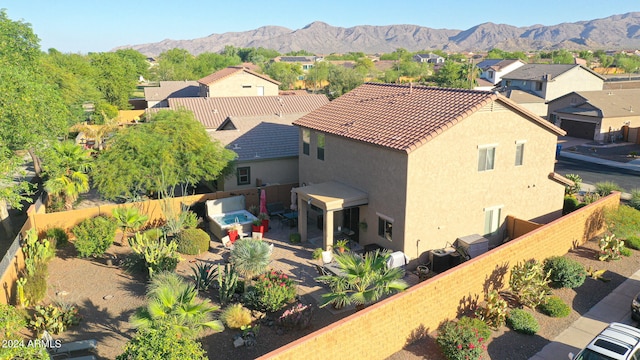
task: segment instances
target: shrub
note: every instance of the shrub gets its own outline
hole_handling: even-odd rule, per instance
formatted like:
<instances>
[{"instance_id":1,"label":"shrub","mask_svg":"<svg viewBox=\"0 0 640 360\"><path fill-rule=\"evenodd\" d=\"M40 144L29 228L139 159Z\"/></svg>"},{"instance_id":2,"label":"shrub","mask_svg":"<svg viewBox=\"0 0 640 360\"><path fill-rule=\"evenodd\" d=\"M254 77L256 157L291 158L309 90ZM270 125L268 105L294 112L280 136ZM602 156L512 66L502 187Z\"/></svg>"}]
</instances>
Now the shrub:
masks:
<instances>
[{"instance_id":1,"label":"shrub","mask_svg":"<svg viewBox=\"0 0 640 360\"><path fill-rule=\"evenodd\" d=\"M517 332L525 334L532 335L536 333L539 329L539 325L537 321L534 316L530 313L522 309L513 309L507 318L507 322L510 327Z\"/></svg>"},{"instance_id":2,"label":"shrub","mask_svg":"<svg viewBox=\"0 0 640 360\"><path fill-rule=\"evenodd\" d=\"M563 215L565 215L574 211L575 211L579 204L579 202L575 197L571 196L565 196L564 198L564 202L562 212Z\"/></svg>"},{"instance_id":3,"label":"shrub","mask_svg":"<svg viewBox=\"0 0 640 360\"><path fill-rule=\"evenodd\" d=\"M71 230L76 237L74 244L78 252L80 257L87 257L92 256L97 257L103 255L109 247L113 244L117 228L117 224L113 219L103 216L85 219Z\"/></svg>"},{"instance_id":4,"label":"shrub","mask_svg":"<svg viewBox=\"0 0 640 360\"><path fill-rule=\"evenodd\" d=\"M629 248L625 247L624 247L620 249L620 254L623 256L628 257L632 256L632 252Z\"/></svg>"},{"instance_id":5,"label":"shrub","mask_svg":"<svg viewBox=\"0 0 640 360\"><path fill-rule=\"evenodd\" d=\"M206 360L205 352L202 348L201 343L189 337L184 336L176 329L169 326L163 326L157 329L153 328L143 328L139 329L132 339L128 341L124 347L124 352L116 357L117 360L150 359L181 360L182 359Z\"/></svg>"},{"instance_id":6,"label":"shrub","mask_svg":"<svg viewBox=\"0 0 640 360\"><path fill-rule=\"evenodd\" d=\"M237 303L229 306L224 310L221 316L221 320L230 328L239 329L246 326L251 324L252 320L250 311L242 306L242 304Z\"/></svg>"},{"instance_id":7,"label":"shrub","mask_svg":"<svg viewBox=\"0 0 640 360\"><path fill-rule=\"evenodd\" d=\"M65 246L69 243L69 239L68 235L64 229L58 227L54 227L47 230L44 236L50 241L52 248L61 248Z\"/></svg>"},{"instance_id":8,"label":"shrub","mask_svg":"<svg viewBox=\"0 0 640 360\"><path fill-rule=\"evenodd\" d=\"M627 238L625 242L625 246L631 249L638 250L640 250L640 236L632 236L628 238Z\"/></svg>"},{"instance_id":9,"label":"shrub","mask_svg":"<svg viewBox=\"0 0 640 360\"><path fill-rule=\"evenodd\" d=\"M276 324L285 328L292 329L303 329L309 326L313 313L313 307L311 304L305 305L299 303L284 311L283 314L276 320Z\"/></svg>"},{"instance_id":10,"label":"shrub","mask_svg":"<svg viewBox=\"0 0 640 360\"><path fill-rule=\"evenodd\" d=\"M194 228L185 229L180 231L174 240L177 242L177 251L183 254L196 255L205 252L209 250L210 242L210 238L208 234L201 229Z\"/></svg>"},{"instance_id":11,"label":"shrub","mask_svg":"<svg viewBox=\"0 0 640 360\"><path fill-rule=\"evenodd\" d=\"M512 268L509 284L513 292L518 296L520 303L533 309L543 302L549 291L549 273L544 271L543 265L536 260L532 259L521 264L519 263Z\"/></svg>"},{"instance_id":12,"label":"shrub","mask_svg":"<svg viewBox=\"0 0 640 360\"><path fill-rule=\"evenodd\" d=\"M596 193L597 193L601 196L605 196L609 195L612 191L622 191L623 189L617 184L613 182L609 181L605 181L603 182L599 182L595 183L595 187Z\"/></svg>"},{"instance_id":13,"label":"shrub","mask_svg":"<svg viewBox=\"0 0 640 360\"><path fill-rule=\"evenodd\" d=\"M481 320L485 322L488 326L496 329L501 326L504 325L508 309L508 303L502 298L497 290L492 290L485 295L485 305L481 306L476 309L476 315Z\"/></svg>"},{"instance_id":14,"label":"shrub","mask_svg":"<svg viewBox=\"0 0 640 360\"><path fill-rule=\"evenodd\" d=\"M180 259L177 253L177 242L168 243L164 237L159 239L153 239L141 234L137 233L130 240L131 247L134 252L132 256L128 257L125 265L130 271L141 268L145 269L149 278L152 278L154 274L164 271L171 272L175 270Z\"/></svg>"},{"instance_id":15,"label":"shrub","mask_svg":"<svg viewBox=\"0 0 640 360\"><path fill-rule=\"evenodd\" d=\"M274 312L279 310L294 299L296 295L296 290L295 283L280 271L272 271L261 275L255 283L248 291L255 295L249 297L253 299L251 305L258 309Z\"/></svg>"},{"instance_id":16,"label":"shrub","mask_svg":"<svg viewBox=\"0 0 640 360\"><path fill-rule=\"evenodd\" d=\"M545 314L549 316L558 318L565 317L569 315L571 311L571 307L565 303L562 299L556 296L551 296L546 299L546 301L539 306L540 310Z\"/></svg>"},{"instance_id":17,"label":"shrub","mask_svg":"<svg viewBox=\"0 0 640 360\"><path fill-rule=\"evenodd\" d=\"M293 233L289 235L289 239L290 243L295 244L296 244L300 243L301 239L301 234L299 233Z\"/></svg>"},{"instance_id":18,"label":"shrub","mask_svg":"<svg viewBox=\"0 0 640 360\"><path fill-rule=\"evenodd\" d=\"M615 235L618 239L626 239L639 236L640 232L640 210L637 210L629 206L624 205L620 205L617 209L605 211L605 223L608 231Z\"/></svg>"},{"instance_id":19,"label":"shrub","mask_svg":"<svg viewBox=\"0 0 640 360\"><path fill-rule=\"evenodd\" d=\"M65 331L71 326L79 324L81 318L80 318L76 307L71 305L63 306L53 305L51 304L46 306L35 306L33 320L30 321L30 326L40 334L44 331L57 335Z\"/></svg>"},{"instance_id":20,"label":"shrub","mask_svg":"<svg viewBox=\"0 0 640 360\"><path fill-rule=\"evenodd\" d=\"M26 304L36 304L44 299L47 291L47 279L48 271L46 265L40 265L34 274L25 274L24 278L26 281L23 286L24 296Z\"/></svg>"},{"instance_id":21,"label":"shrub","mask_svg":"<svg viewBox=\"0 0 640 360\"><path fill-rule=\"evenodd\" d=\"M624 247L624 241L621 240L615 237L617 236L613 235L606 235L599 240L599 244L600 250L598 259L601 261L605 261L616 260L620 259L621 251Z\"/></svg>"},{"instance_id":22,"label":"shrub","mask_svg":"<svg viewBox=\"0 0 640 360\"><path fill-rule=\"evenodd\" d=\"M559 256L554 256L544 260L544 271L550 273L550 280L557 286L563 288L575 288L580 286L584 283L586 276L586 271L581 263L574 260Z\"/></svg>"},{"instance_id":23,"label":"shrub","mask_svg":"<svg viewBox=\"0 0 640 360\"><path fill-rule=\"evenodd\" d=\"M315 248L312 253L312 258L315 260L321 259L322 258L322 254L323 250L322 248Z\"/></svg>"},{"instance_id":24,"label":"shrub","mask_svg":"<svg viewBox=\"0 0 640 360\"><path fill-rule=\"evenodd\" d=\"M182 225L184 229L192 229L197 227L198 223L198 217L196 213L188 210L183 212L181 215L183 219Z\"/></svg>"},{"instance_id":25,"label":"shrub","mask_svg":"<svg viewBox=\"0 0 640 360\"><path fill-rule=\"evenodd\" d=\"M11 305L5 304L0 304L0 335L1 333L0 340L11 339L21 331L27 324L25 314L15 307Z\"/></svg>"},{"instance_id":26,"label":"shrub","mask_svg":"<svg viewBox=\"0 0 640 360\"><path fill-rule=\"evenodd\" d=\"M640 189L633 189L631 192L631 198L629 202L629 205L637 210L640 210Z\"/></svg>"},{"instance_id":27,"label":"shrub","mask_svg":"<svg viewBox=\"0 0 640 360\"><path fill-rule=\"evenodd\" d=\"M164 232L162 228L153 228L143 232L143 235L148 238L154 240L160 239L164 236Z\"/></svg>"},{"instance_id":28,"label":"shrub","mask_svg":"<svg viewBox=\"0 0 640 360\"><path fill-rule=\"evenodd\" d=\"M462 317L458 322L452 321L447 321L438 329L437 342L445 356L450 360L473 360L480 359L484 351L485 347L484 342L490 335L490 331L485 323L477 319L473 319L466 317Z\"/></svg>"}]
</instances>

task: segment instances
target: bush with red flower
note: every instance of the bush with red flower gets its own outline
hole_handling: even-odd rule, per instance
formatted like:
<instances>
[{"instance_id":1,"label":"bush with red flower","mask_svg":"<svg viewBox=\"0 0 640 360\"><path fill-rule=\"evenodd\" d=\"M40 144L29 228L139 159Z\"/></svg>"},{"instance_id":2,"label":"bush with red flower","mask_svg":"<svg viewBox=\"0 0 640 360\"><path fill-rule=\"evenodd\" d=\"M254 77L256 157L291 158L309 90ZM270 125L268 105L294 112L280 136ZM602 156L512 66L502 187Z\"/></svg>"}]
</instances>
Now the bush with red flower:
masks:
<instances>
[{"instance_id":1,"label":"bush with red flower","mask_svg":"<svg viewBox=\"0 0 640 360\"><path fill-rule=\"evenodd\" d=\"M245 305L269 312L274 312L279 310L296 298L296 289L295 282L290 279L287 275L280 271L273 270L264 274L260 275L245 295Z\"/></svg>"},{"instance_id":2,"label":"bush with red flower","mask_svg":"<svg viewBox=\"0 0 640 360\"><path fill-rule=\"evenodd\" d=\"M481 358L486 348L485 341L491 335L491 331L487 324L479 319L464 316L458 321L447 321L438 329L437 342L445 356L450 360L476 360Z\"/></svg>"}]
</instances>

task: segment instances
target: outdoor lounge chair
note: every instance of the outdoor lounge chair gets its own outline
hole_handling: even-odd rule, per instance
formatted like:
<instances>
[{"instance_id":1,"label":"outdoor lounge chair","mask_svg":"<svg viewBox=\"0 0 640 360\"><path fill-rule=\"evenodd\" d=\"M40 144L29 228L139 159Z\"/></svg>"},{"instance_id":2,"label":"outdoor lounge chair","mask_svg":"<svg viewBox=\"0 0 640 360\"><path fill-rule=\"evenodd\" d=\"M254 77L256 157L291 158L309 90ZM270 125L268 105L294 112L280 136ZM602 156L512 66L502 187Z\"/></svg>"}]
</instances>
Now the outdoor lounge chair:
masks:
<instances>
[{"instance_id":1,"label":"outdoor lounge chair","mask_svg":"<svg viewBox=\"0 0 640 360\"><path fill-rule=\"evenodd\" d=\"M55 358L61 358L58 356L64 356L68 358L74 353L86 351L91 351L97 348L97 339L91 339L87 340L84 340L62 343L60 347L49 348L50 357Z\"/></svg>"}]
</instances>

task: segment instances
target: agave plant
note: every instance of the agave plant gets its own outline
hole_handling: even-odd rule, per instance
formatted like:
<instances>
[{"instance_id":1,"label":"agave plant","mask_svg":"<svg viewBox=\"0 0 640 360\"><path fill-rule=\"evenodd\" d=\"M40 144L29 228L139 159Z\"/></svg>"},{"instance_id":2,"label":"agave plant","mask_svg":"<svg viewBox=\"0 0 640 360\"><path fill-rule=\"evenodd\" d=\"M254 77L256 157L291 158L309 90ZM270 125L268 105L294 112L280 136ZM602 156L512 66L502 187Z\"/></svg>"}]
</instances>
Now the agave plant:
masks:
<instances>
[{"instance_id":1,"label":"agave plant","mask_svg":"<svg viewBox=\"0 0 640 360\"><path fill-rule=\"evenodd\" d=\"M212 313L220 308L212 304L208 299L198 299L198 291L194 286L185 282L179 275L169 272L162 272L154 276L148 288L147 295L149 302L147 306L138 309L131 319L134 327L156 329L167 325L179 331L183 335L195 339L204 329L209 328L216 332L224 331L224 327L221 321L212 319Z\"/></svg>"}]
</instances>

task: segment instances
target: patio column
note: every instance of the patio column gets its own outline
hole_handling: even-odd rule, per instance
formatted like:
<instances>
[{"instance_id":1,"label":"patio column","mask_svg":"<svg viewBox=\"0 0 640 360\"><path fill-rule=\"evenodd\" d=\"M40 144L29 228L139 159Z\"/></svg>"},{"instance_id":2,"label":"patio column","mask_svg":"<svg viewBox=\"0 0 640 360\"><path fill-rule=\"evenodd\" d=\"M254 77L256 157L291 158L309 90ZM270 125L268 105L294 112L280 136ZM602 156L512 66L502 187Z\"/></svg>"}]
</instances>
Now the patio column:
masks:
<instances>
[{"instance_id":1,"label":"patio column","mask_svg":"<svg viewBox=\"0 0 640 360\"><path fill-rule=\"evenodd\" d=\"M297 203L298 215L298 231L301 236L301 242L307 242L308 238L307 227L307 202L302 200L302 196L298 195Z\"/></svg>"},{"instance_id":2,"label":"patio column","mask_svg":"<svg viewBox=\"0 0 640 360\"><path fill-rule=\"evenodd\" d=\"M329 251L329 246L333 247L334 243L333 232L333 217L334 211L327 210L324 214L323 240L324 249Z\"/></svg>"}]
</instances>

